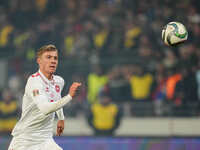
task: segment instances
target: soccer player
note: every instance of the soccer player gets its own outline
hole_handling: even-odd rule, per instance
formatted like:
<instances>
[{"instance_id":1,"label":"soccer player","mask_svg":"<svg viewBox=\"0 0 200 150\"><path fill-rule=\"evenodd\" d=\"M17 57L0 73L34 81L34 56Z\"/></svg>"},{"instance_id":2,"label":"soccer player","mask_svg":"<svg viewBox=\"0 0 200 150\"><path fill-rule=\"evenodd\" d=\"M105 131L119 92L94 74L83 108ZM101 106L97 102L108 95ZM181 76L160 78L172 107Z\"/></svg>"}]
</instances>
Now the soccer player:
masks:
<instances>
[{"instance_id":1,"label":"soccer player","mask_svg":"<svg viewBox=\"0 0 200 150\"><path fill-rule=\"evenodd\" d=\"M62 148L57 145L53 139L53 123L56 111L58 117L57 130L57 135L59 136L63 133L64 127L64 116L62 107L71 101L73 97L77 94L77 90L82 84L78 82L74 82L69 89L69 93L65 96L61 98L61 92L63 88L64 84L63 78L54 74L56 70L58 63L58 52L57 48L53 45L47 45L40 48L37 53L37 62L39 66L39 71L29 77L25 88L25 92L23 98L22 110L22 114L20 119L14 128L12 132L13 138L8 149L9 150L62 150Z\"/></svg>"}]
</instances>

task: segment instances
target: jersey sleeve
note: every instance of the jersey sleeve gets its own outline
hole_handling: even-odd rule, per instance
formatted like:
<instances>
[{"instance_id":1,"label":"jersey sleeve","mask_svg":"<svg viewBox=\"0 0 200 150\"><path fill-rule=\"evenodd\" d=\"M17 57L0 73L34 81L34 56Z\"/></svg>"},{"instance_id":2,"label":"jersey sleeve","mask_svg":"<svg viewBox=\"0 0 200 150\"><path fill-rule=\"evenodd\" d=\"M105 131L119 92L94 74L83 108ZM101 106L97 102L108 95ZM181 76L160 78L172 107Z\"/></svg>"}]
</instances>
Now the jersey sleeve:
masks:
<instances>
[{"instance_id":1,"label":"jersey sleeve","mask_svg":"<svg viewBox=\"0 0 200 150\"><path fill-rule=\"evenodd\" d=\"M60 109L56 111L56 114L59 120L64 120L65 119L64 115L63 108L60 108Z\"/></svg>"},{"instance_id":2,"label":"jersey sleeve","mask_svg":"<svg viewBox=\"0 0 200 150\"><path fill-rule=\"evenodd\" d=\"M34 102L42 113L45 115L48 115L50 113L55 112L61 108L72 100L72 98L69 94L66 96L65 96L59 100L54 102L49 102L48 99L47 95L46 95L44 90L42 84L35 79L33 78L29 78L25 91L26 93L27 94L32 98Z\"/></svg>"}]
</instances>

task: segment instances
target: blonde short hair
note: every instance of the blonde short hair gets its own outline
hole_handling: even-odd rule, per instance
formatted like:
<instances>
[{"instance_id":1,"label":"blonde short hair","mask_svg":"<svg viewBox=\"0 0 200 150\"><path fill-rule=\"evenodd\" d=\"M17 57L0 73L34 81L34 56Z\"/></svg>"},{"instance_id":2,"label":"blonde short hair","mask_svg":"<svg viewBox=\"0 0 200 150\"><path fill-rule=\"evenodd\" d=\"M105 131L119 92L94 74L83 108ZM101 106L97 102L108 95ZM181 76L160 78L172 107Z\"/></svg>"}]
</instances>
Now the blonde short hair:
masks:
<instances>
[{"instance_id":1,"label":"blonde short hair","mask_svg":"<svg viewBox=\"0 0 200 150\"><path fill-rule=\"evenodd\" d=\"M58 51L56 47L54 46L56 45L48 44L50 45L45 45L38 49L37 53L36 57L37 55L37 59L38 58L44 53L47 51Z\"/></svg>"}]
</instances>

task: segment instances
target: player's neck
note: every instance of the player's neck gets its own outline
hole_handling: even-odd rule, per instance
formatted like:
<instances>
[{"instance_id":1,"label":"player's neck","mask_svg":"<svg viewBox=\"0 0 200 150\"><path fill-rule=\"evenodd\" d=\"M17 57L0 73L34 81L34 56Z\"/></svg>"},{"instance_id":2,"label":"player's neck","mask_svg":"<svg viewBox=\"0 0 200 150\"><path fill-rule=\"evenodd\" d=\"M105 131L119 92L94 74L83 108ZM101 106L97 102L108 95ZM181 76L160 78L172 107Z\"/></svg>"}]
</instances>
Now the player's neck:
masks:
<instances>
[{"instance_id":1,"label":"player's neck","mask_svg":"<svg viewBox=\"0 0 200 150\"><path fill-rule=\"evenodd\" d=\"M48 80L52 80L53 78L53 74L46 74L48 75L44 77L47 77Z\"/></svg>"},{"instance_id":2,"label":"player's neck","mask_svg":"<svg viewBox=\"0 0 200 150\"><path fill-rule=\"evenodd\" d=\"M40 70L45 77L49 80L52 80L53 78L53 74L51 73L44 72Z\"/></svg>"}]
</instances>

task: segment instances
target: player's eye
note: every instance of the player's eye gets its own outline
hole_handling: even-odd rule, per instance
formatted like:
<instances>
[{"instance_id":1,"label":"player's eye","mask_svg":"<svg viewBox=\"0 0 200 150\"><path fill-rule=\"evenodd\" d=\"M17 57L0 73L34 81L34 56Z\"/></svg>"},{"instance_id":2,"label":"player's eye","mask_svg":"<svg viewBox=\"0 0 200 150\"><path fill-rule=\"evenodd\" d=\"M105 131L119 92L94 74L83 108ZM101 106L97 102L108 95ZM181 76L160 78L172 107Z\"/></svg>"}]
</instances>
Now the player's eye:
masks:
<instances>
[{"instance_id":1,"label":"player's eye","mask_svg":"<svg viewBox=\"0 0 200 150\"><path fill-rule=\"evenodd\" d=\"M52 57L49 55L47 55L47 58L50 59Z\"/></svg>"},{"instance_id":2,"label":"player's eye","mask_svg":"<svg viewBox=\"0 0 200 150\"><path fill-rule=\"evenodd\" d=\"M54 60L58 60L58 57L56 56L54 56Z\"/></svg>"}]
</instances>

